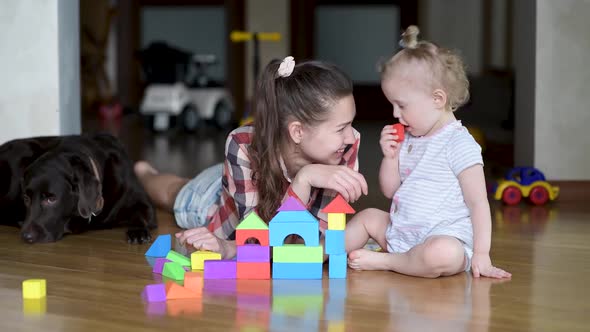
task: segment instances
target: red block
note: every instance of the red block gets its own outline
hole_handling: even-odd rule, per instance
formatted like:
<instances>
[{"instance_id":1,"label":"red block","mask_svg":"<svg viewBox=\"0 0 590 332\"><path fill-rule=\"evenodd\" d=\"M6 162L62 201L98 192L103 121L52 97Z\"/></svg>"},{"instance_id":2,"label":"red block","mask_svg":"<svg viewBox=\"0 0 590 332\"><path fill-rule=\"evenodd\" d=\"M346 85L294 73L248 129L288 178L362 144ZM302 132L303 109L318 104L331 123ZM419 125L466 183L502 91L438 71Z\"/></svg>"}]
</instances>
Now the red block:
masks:
<instances>
[{"instance_id":1,"label":"red block","mask_svg":"<svg viewBox=\"0 0 590 332\"><path fill-rule=\"evenodd\" d=\"M393 126L394 130L395 128L397 132L396 133L398 136L397 142L402 142L405 138L405 127L400 123L395 123Z\"/></svg>"},{"instance_id":2,"label":"red block","mask_svg":"<svg viewBox=\"0 0 590 332\"><path fill-rule=\"evenodd\" d=\"M245 229L243 230L240 229L236 231L236 246L240 246L245 244L246 240L253 238L257 239L260 243L261 246L269 246L269 230L247 230Z\"/></svg>"},{"instance_id":3,"label":"red block","mask_svg":"<svg viewBox=\"0 0 590 332\"><path fill-rule=\"evenodd\" d=\"M237 262L237 279L270 279L270 262Z\"/></svg>"}]
</instances>

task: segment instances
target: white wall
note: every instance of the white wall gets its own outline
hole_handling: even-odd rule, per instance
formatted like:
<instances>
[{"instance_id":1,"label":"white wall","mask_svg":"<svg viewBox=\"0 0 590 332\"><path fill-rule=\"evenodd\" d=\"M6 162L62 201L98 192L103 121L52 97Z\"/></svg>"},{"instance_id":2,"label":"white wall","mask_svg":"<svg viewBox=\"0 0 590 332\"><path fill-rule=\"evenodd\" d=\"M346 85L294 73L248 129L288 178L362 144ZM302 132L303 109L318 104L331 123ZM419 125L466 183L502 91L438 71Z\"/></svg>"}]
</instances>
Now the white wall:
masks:
<instances>
[{"instance_id":1,"label":"white wall","mask_svg":"<svg viewBox=\"0 0 590 332\"><path fill-rule=\"evenodd\" d=\"M537 39L535 110L535 128L534 163L552 179L573 180L590 179L590 136L587 131L590 124L590 72L588 68L590 49L590 39L588 35L590 28L590 0L563 0L558 2L551 0L537 0L536 41Z\"/></svg>"},{"instance_id":2,"label":"white wall","mask_svg":"<svg viewBox=\"0 0 590 332\"><path fill-rule=\"evenodd\" d=\"M30 136L80 133L79 77L78 18L78 0L20 0L0 2L0 39L2 43L0 50L0 131L0 143L11 139Z\"/></svg>"},{"instance_id":3,"label":"white wall","mask_svg":"<svg viewBox=\"0 0 590 332\"><path fill-rule=\"evenodd\" d=\"M289 55L290 45L290 18L289 14L290 0L255 0L246 2L246 30L252 32L279 32L283 38L278 42L260 42L260 72L273 59L277 58L281 59ZM249 42L246 51L246 94L247 98L252 97L254 76L252 72L253 68L253 44Z\"/></svg>"}]
</instances>

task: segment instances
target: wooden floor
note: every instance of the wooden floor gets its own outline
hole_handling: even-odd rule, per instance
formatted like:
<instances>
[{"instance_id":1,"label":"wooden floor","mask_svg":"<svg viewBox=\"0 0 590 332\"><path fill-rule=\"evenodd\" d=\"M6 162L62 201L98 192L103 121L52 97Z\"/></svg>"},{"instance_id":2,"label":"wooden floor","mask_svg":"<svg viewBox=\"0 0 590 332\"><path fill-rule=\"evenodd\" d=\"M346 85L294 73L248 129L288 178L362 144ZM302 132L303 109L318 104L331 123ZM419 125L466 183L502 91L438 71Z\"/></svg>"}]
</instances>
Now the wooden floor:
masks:
<instances>
[{"instance_id":1,"label":"wooden floor","mask_svg":"<svg viewBox=\"0 0 590 332\"><path fill-rule=\"evenodd\" d=\"M349 272L347 280L333 280L289 282L265 281L238 281L206 283L202 299L169 301L159 305L143 304L140 294L145 285L162 281L151 273L150 262L143 256L149 245L127 245L122 229L100 231L67 237L58 243L29 245L21 242L16 228L0 227L0 331L173 331L196 330L241 331L537 331L590 331L590 293L590 211L587 199L559 201L549 206L532 208L526 205L509 208L493 203L493 226L492 257L495 263L513 273L511 281L475 279L466 274L432 280L409 277L389 272ZM223 135L210 130L189 138L167 135L157 138L123 122L118 132L134 158L148 158L161 167L187 176L221 159L223 148ZM376 147L379 124L360 124L365 152L361 154L361 168L369 170L377 165L379 157ZM47 279L47 298L41 301L22 301L21 282L30 278ZM358 209L373 206L387 208L387 201L379 197L375 178L370 178L371 194L354 206ZM168 234L177 230L170 214L160 211L158 234Z\"/></svg>"}]
</instances>

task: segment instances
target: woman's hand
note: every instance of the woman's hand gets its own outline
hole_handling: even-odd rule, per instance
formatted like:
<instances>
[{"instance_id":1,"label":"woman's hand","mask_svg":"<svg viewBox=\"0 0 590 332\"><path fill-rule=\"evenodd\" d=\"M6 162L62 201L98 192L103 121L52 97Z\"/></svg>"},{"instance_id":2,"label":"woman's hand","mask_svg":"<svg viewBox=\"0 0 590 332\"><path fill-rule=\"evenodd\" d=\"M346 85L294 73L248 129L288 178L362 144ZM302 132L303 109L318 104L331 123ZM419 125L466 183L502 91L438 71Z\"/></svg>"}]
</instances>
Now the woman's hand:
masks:
<instances>
[{"instance_id":1,"label":"woman's hand","mask_svg":"<svg viewBox=\"0 0 590 332\"><path fill-rule=\"evenodd\" d=\"M235 257L236 253L236 249L235 242L221 239L216 236L205 227L199 227L176 233L175 235L182 245L191 245L197 250L206 250L220 253L223 259L229 259Z\"/></svg>"},{"instance_id":2,"label":"woman's hand","mask_svg":"<svg viewBox=\"0 0 590 332\"><path fill-rule=\"evenodd\" d=\"M381 133L380 140L379 142L381 147L382 152L385 158L389 158L393 159L397 158L399 154L399 150L401 146L401 143L396 141L399 137L396 129L394 129L393 125L386 125L383 129Z\"/></svg>"},{"instance_id":3,"label":"woman's hand","mask_svg":"<svg viewBox=\"0 0 590 332\"><path fill-rule=\"evenodd\" d=\"M303 178L311 186L317 188L331 189L336 191L341 194L346 201L351 202L357 201L363 194L368 195L368 185L363 175L344 165L332 165L310 164L303 167L298 173L296 178Z\"/></svg>"}]
</instances>

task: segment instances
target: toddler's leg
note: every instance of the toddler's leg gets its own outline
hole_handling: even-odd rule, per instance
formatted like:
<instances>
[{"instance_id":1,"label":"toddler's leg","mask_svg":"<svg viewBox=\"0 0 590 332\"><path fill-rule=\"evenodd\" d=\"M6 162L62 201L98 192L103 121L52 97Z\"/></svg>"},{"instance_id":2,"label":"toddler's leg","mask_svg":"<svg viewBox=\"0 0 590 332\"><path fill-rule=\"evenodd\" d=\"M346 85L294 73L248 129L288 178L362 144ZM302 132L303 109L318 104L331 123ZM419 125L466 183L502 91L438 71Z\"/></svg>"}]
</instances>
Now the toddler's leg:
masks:
<instances>
[{"instance_id":1,"label":"toddler's leg","mask_svg":"<svg viewBox=\"0 0 590 332\"><path fill-rule=\"evenodd\" d=\"M173 211L174 203L177 195L184 185L191 180L170 174L161 174L147 162L143 161L140 161L135 164L134 169L135 173L151 199L157 206L171 212Z\"/></svg>"},{"instance_id":2,"label":"toddler's leg","mask_svg":"<svg viewBox=\"0 0 590 332\"><path fill-rule=\"evenodd\" d=\"M346 246L346 252L350 252L364 247L367 242L370 238L374 239L386 252L387 246L385 234L389 223L390 222L388 213L378 209L370 208L360 212L353 216L346 226L345 240Z\"/></svg>"},{"instance_id":3,"label":"toddler's leg","mask_svg":"<svg viewBox=\"0 0 590 332\"><path fill-rule=\"evenodd\" d=\"M403 253L382 253L367 251L357 252L349 254L349 265L353 268L361 270L389 270L408 275L432 278L443 276L453 275L463 271L465 266L465 251L460 241L452 236L434 236L427 238L425 242L414 247L407 252Z\"/></svg>"}]
</instances>

